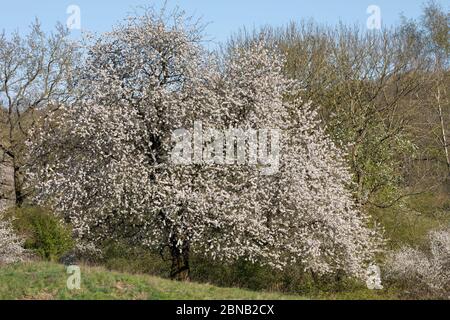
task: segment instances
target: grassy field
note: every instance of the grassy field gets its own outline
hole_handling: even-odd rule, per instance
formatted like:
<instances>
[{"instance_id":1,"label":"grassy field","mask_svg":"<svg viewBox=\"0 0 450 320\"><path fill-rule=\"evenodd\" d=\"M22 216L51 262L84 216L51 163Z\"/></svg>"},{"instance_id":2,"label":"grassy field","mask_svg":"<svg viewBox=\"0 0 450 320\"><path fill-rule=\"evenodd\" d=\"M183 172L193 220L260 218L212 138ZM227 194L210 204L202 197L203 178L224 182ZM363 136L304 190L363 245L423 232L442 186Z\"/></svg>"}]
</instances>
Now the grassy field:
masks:
<instances>
[{"instance_id":1,"label":"grassy field","mask_svg":"<svg viewBox=\"0 0 450 320\"><path fill-rule=\"evenodd\" d=\"M147 275L136 275L114 272L98 267L81 266L81 288L77 290L68 290L66 284L68 275L64 266L59 264L39 262L34 262L0 267L0 301L5 299L12 300L20 299L43 300L49 300L53 299L60 300L73 299L90 300L115 299L154 300L218 300L222 299L239 300L301 300L309 298L297 295L285 295L280 293L258 292L234 288L221 288L207 284L187 283L182 283ZM394 299L395 296L386 292L377 292L366 290L355 292L332 294L319 294L311 299Z\"/></svg>"},{"instance_id":2,"label":"grassy field","mask_svg":"<svg viewBox=\"0 0 450 320\"><path fill-rule=\"evenodd\" d=\"M108 271L102 268L81 266L81 290L68 290L66 284L68 275L64 266L51 263L28 263L15 265L0 267L0 299L31 299L35 300L62 299L81 299L85 300L110 299L160 300L183 299L189 300L220 299L241 299L246 300L277 299L305 299L301 296L287 295L273 293L255 292L234 288L221 288L206 284L182 283L145 275L133 275Z\"/></svg>"}]
</instances>

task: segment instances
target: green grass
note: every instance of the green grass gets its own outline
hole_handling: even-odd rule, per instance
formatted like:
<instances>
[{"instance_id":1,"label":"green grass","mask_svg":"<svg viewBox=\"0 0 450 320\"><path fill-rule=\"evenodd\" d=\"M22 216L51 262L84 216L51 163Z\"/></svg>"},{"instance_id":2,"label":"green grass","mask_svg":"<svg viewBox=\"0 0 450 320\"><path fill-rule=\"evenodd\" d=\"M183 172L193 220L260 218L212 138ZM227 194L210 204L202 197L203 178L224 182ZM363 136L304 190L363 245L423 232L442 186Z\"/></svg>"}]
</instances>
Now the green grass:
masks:
<instances>
[{"instance_id":1,"label":"green grass","mask_svg":"<svg viewBox=\"0 0 450 320\"><path fill-rule=\"evenodd\" d=\"M287 299L305 299L301 296L291 295L284 295L280 293L255 292L236 288L220 288L208 284L182 283L156 277L144 275L133 275L108 271L102 268L95 267L81 266L81 290L69 290L66 286L68 275L64 266L52 263L38 262L12 265L0 267L0 300L4 299L13 300L20 299L47 300L51 299L64 300L68 299L99 300L133 299L138 300L170 300L174 299L199 300L229 299L234 300L259 300L272 299L276 300Z\"/></svg>"},{"instance_id":2,"label":"green grass","mask_svg":"<svg viewBox=\"0 0 450 320\"><path fill-rule=\"evenodd\" d=\"M81 266L81 288L77 290L67 290L66 281L69 276L66 272L66 268L62 265L46 262L31 262L0 267L0 300L30 299L35 300L125 300L260 300L289 300L320 299L343 299L354 300L397 299L397 294L391 290L374 291L363 288L358 288L345 292L316 292L307 297L301 295L285 294L275 292L253 291L236 288L222 288L208 284L188 283L183 283L148 275L139 275L115 272L99 267Z\"/></svg>"}]
</instances>

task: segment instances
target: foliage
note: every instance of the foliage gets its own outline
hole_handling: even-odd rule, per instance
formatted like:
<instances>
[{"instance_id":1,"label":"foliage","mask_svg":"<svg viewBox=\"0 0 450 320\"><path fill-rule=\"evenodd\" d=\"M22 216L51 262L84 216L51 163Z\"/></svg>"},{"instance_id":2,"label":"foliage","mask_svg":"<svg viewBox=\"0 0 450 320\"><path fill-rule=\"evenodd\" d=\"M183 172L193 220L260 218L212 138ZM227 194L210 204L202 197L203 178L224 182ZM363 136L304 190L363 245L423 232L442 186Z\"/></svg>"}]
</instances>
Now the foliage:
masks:
<instances>
[{"instance_id":1,"label":"foliage","mask_svg":"<svg viewBox=\"0 0 450 320\"><path fill-rule=\"evenodd\" d=\"M404 18L399 26L388 28L383 28L377 32L341 24L334 26L323 25L310 21L292 22L285 27L277 28L269 26L250 32L245 29L234 35L229 42L229 46L248 46L262 38L278 46L286 55L285 74L299 83L300 94L305 103L312 101L319 107L318 111L330 137L347 151L347 158L355 181L354 190L359 202L369 207L388 208L404 198L423 192L439 192L442 185L449 184L448 136L449 116L449 93L447 89L449 81L450 44L448 34L450 18L444 8L431 1L425 5L422 18L418 20Z\"/></svg>"},{"instance_id":2,"label":"foliage","mask_svg":"<svg viewBox=\"0 0 450 320\"><path fill-rule=\"evenodd\" d=\"M14 217L13 224L18 233L23 235L25 239L24 247L32 251L41 258L52 261L55 261L68 251L73 248L74 244L72 237L72 232L70 228L50 211L40 207L24 207L13 209L8 213Z\"/></svg>"},{"instance_id":3,"label":"foliage","mask_svg":"<svg viewBox=\"0 0 450 320\"><path fill-rule=\"evenodd\" d=\"M429 231L450 223L450 200L447 193L434 193L428 192L412 197L404 199L395 205L389 208L371 208L369 212L378 223L383 226L386 239L388 239L387 248L392 250L396 250L406 245L414 247L423 246L427 241L427 235Z\"/></svg>"},{"instance_id":4,"label":"foliage","mask_svg":"<svg viewBox=\"0 0 450 320\"><path fill-rule=\"evenodd\" d=\"M428 295L432 297L440 297L446 299L450 298L448 294L450 291L450 227L445 229L429 232L429 247L423 251L406 246L392 253L387 262L386 269L388 278L394 279L399 285L407 290L410 294L421 297Z\"/></svg>"},{"instance_id":5,"label":"foliage","mask_svg":"<svg viewBox=\"0 0 450 320\"><path fill-rule=\"evenodd\" d=\"M170 267L170 262L162 260L160 255L158 253L149 251L148 248L135 245L128 245L124 243L116 242L106 244L102 252L102 258L94 262L99 263L106 268L110 270L135 274L149 274L164 277L169 277L168 271Z\"/></svg>"},{"instance_id":6,"label":"foliage","mask_svg":"<svg viewBox=\"0 0 450 320\"><path fill-rule=\"evenodd\" d=\"M404 56L412 53L412 48L403 45L397 30L382 30L376 33L342 25L334 27L327 27L311 22L292 23L284 28L265 27L251 34L245 30L231 38L230 46L247 46L261 37L278 46L285 52L287 59L283 69L285 74L298 82L302 98L305 103L312 101L318 106L319 115L326 125L327 132L334 141L347 151L347 159L354 177L354 191L360 203L367 204L379 193L385 193L383 204L396 197L402 178L401 165L403 156L410 156L415 149L406 128L410 114L402 109L408 100L408 108L412 109L417 103L409 98L409 94L418 87L421 79L408 76L409 68L416 68L419 63ZM397 53L402 46L402 56Z\"/></svg>"}]
</instances>

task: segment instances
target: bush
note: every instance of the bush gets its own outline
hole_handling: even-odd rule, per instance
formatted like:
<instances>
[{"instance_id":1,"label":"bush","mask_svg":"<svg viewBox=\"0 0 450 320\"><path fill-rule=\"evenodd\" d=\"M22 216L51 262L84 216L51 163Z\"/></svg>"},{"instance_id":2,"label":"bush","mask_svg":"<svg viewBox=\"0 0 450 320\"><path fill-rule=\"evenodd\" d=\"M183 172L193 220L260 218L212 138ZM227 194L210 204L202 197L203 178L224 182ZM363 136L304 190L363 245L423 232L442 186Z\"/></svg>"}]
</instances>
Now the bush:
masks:
<instances>
[{"instance_id":1,"label":"bush","mask_svg":"<svg viewBox=\"0 0 450 320\"><path fill-rule=\"evenodd\" d=\"M149 250L148 248L144 248L137 246L131 246L127 244L119 242L113 242L103 245L101 264L108 268L106 269L136 274L142 273L165 277L169 276L168 272L170 265L168 262L162 260L161 256L157 253Z\"/></svg>"},{"instance_id":2,"label":"bush","mask_svg":"<svg viewBox=\"0 0 450 320\"><path fill-rule=\"evenodd\" d=\"M450 299L450 226L445 229L438 231L431 231L428 236L429 244L425 250L421 250L409 247L404 247L389 256L386 264L387 278L396 282L396 284L403 288L407 294L413 297L426 297Z\"/></svg>"},{"instance_id":3,"label":"bush","mask_svg":"<svg viewBox=\"0 0 450 320\"><path fill-rule=\"evenodd\" d=\"M24 257L24 249L22 246L23 242L21 238L15 234L10 222L6 221L0 220L0 265L22 261Z\"/></svg>"},{"instance_id":4,"label":"bush","mask_svg":"<svg viewBox=\"0 0 450 320\"><path fill-rule=\"evenodd\" d=\"M52 213L44 208L38 207L24 207L13 209L10 214L14 217L13 224L18 233L23 235L26 238L24 247L31 250L37 255L43 259L51 261L56 261L64 254L74 247L71 229Z\"/></svg>"},{"instance_id":5,"label":"bush","mask_svg":"<svg viewBox=\"0 0 450 320\"><path fill-rule=\"evenodd\" d=\"M380 223L385 231L385 238L389 240L387 244L388 249L397 250L405 246L415 247L427 245L427 236L430 231L440 228L440 226L450 224L450 216L448 195L444 195L440 193L426 193L405 199L390 208L383 209L374 207L370 208L370 213L378 223Z\"/></svg>"},{"instance_id":6,"label":"bush","mask_svg":"<svg viewBox=\"0 0 450 320\"><path fill-rule=\"evenodd\" d=\"M308 271L304 271L304 267L300 265L292 265L286 268L282 271L273 269L268 266L249 262L242 259L230 264L224 264L218 261L212 261L206 257L194 255L192 260L191 279L198 282L205 282L224 287L238 287L258 291L273 291L311 296L320 296L324 293L332 294L334 293L339 294L346 291L358 290L360 291L364 290L371 291L366 288L365 284L342 274L323 276L315 275Z\"/></svg>"}]
</instances>

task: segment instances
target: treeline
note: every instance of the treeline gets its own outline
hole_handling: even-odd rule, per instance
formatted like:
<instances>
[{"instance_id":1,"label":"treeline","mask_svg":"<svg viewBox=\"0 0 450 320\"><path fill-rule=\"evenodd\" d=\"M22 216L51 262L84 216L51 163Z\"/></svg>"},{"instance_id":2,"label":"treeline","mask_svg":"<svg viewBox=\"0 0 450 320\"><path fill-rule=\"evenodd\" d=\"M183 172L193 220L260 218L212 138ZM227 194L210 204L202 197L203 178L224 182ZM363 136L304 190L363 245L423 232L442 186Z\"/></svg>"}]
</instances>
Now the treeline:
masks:
<instances>
[{"instance_id":1,"label":"treeline","mask_svg":"<svg viewBox=\"0 0 450 320\"><path fill-rule=\"evenodd\" d=\"M305 104L310 101L319 106L320 114L331 136L349 152L348 159L355 176L355 194L361 204L385 208L396 204L405 197L424 192L448 192L450 165L448 150L450 112L448 87L450 83L449 64L450 45L449 38L449 14L434 3L428 3L420 19L414 20L403 17L399 26L375 31L341 25L334 27L320 25L314 22L292 23L286 27L276 28L268 26L254 31L242 30L229 41L230 47L247 45L261 38L266 38L287 54L285 73L300 83L300 94Z\"/></svg>"}]
</instances>

